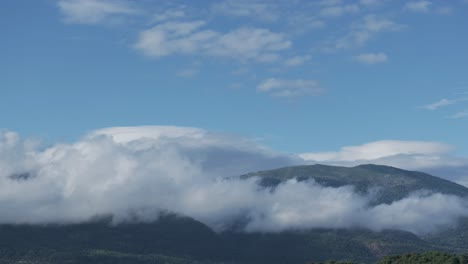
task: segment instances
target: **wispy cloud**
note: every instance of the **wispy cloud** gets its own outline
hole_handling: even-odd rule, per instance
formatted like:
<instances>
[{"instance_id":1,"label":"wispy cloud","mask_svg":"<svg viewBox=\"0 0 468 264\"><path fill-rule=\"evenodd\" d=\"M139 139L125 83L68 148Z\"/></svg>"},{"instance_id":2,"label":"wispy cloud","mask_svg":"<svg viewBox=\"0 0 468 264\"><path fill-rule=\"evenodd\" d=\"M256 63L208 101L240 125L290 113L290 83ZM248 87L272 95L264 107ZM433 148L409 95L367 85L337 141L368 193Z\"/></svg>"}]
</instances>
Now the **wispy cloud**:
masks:
<instances>
[{"instance_id":1,"label":"wispy cloud","mask_svg":"<svg viewBox=\"0 0 468 264\"><path fill-rule=\"evenodd\" d=\"M179 19L186 17L187 14L186 13L183 9L179 8L180 9L168 9L161 13L156 13L158 14L154 15L151 21L151 23L158 23L170 20Z\"/></svg>"},{"instance_id":2,"label":"wispy cloud","mask_svg":"<svg viewBox=\"0 0 468 264\"><path fill-rule=\"evenodd\" d=\"M379 52L381 53L363 53L356 56L354 56L354 60L360 62L360 63L369 64L369 65L374 64L383 63L387 61L388 59L387 55L385 53Z\"/></svg>"},{"instance_id":3,"label":"wispy cloud","mask_svg":"<svg viewBox=\"0 0 468 264\"><path fill-rule=\"evenodd\" d=\"M139 14L140 10L130 5L129 2L122 0L60 0L56 3L64 16L65 22L69 23L86 24L96 24L111 21L120 17L125 16Z\"/></svg>"},{"instance_id":4,"label":"wispy cloud","mask_svg":"<svg viewBox=\"0 0 468 264\"><path fill-rule=\"evenodd\" d=\"M380 17L376 15L367 15L359 22L351 26L350 32L343 37L337 40L335 45L335 49L344 49L363 46L365 44L373 37L378 34L383 32L387 32L398 31L404 29L407 25L400 24L386 18Z\"/></svg>"},{"instance_id":5,"label":"wispy cloud","mask_svg":"<svg viewBox=\"0 0 468 264\"><path fill-rule=\"evenodd\" d=\"M288 21L287 21L290 27L291 32L303 34L311 30L315 30L324 28L326 26L326 22L320 18L314 15L312 15L308 13L298 13L293 16L289 17Z\"/></svg>"},{"instance_id":6,"label":"wispy cloud","mask_svg":"<svg viewBox=\"0 0 468 264\"><path fill-rule=\"evenodd\" d=\"M347 5L342 5L328 6L320 10L319 14L322 16L329 17L337 17L350 13L350 14L354 13L358 13L360 10L359 6L355 4L349 4Z\"/></svg>"},{"instance_id":7,"label":"wispy cloud","mask_svg":"<svg viewBox=\"0 0 468 264\"><path fill-rule=\"evenodd\" d=\"M295 56L288 59L284 62L285 66L292 67L294 67L302 65L309 60L310 60L311 57L308 55L304 55L306 56Z\"/></svg>"},{"instance_id":8,"label":"wispy cloud","mask_svg":"<svg viewBox=\"0 0 468 264\"><path fill-rule=\"evenodd\" d=\"M183 69L177 72L177 76L182 77L186 77L186 78L190 77L194 77L195 76L199 73L199 69L193 68L186 68L188 69Z\"/></svg>"},{"instance_id":9,"label":"wispy cloud","mask_svg":"<svg viewBox=\"0 0 468 264\"><path fill-rule=\"evenodd\" d=\"M448 116L449 119L458 119L468 117L468 111L460 111L462 112L458 112L452 115Z\"/></svg>"},{"instance_id":10,"label":"wispy cloud","mask_svg":"<svg viewBox=\"0 0 468 264\"><path fill-rule=\"evenodd\" d=\"M226 0L214 3L211 8L215 15L225 15L237 17L248 17L253 19L257 19L265 21L273 21L278 19L279 15L277 6L271 1L252 0L248 1L244 0Z\"/></svg>"},{"instance_id":11,"label":"wispy cloud","mask_svg":"<svg viewBox=\"0 0 468 264\"><path fill-rule=\"evenodd\" d=\"M404 10L416 12L425 13L429 12L432 4L432 2L424 0L420 1L416 1L408 2L404 5Z\"/></svg>"},{"instance_id":12,"label":"wispy cloud","mask_svg":"<svg viewBox=\"0 0 468 264\"><path fill-rule=\"evenodd\" d=\"M382 0L359 0L359 4L363 5L364 6L372 6L377 5L383 2Z\"/></svg>"},{"instance_id":13,"label":"wispy cloud","mask_svg":"<svg viewBox=\"0 0 468 264\"><path fill-rule=\"evenodd\" d=\"M290 48L291 42L287 40L285 35L272 32L268 29L243 27L224 33L208 29L202 29L207 24L203 21L192 21L188 22L169 22L157 25L150 29L141 32L137 41L134 47L148 56L156 58L172 55L203 55L243 60L243 61L270 62L276 60L279 52Z\"/></svg>"},{"instance_id":14,"label":"wispy cloud","mask_svg":"<svg viewBox=\"0 0 468 264\"><path fill-rule=\"evenodd\" d=\"M270 78L263 81L257 86L257 90L260 92L268 93L273 96L278 97L295 97L311 95L318 95L322 93L323 89L316 80L297 79L289 80L278 79L274 78Z\"/></svg>"},{"instance_id":15,"label":"wispy cloud","mask_svg":"<svg viewBox=\"0 0 468 264\"><path fill-rule=\"evenodd\" d=\"M428 110L436 110L442 107L443 107L459 103L459 102L468 101L468 98L452 99L448 99L444 98L440 100L430 104L424 106L422 107Z\"/></svg>"},{"instance_id":16,"label":"wispy cloud","mask_svg":"<svg viewBox=\"0 0 468 264\"><path fill-rule=\"evenodd\" d=\"M449 6L444 6L446 7L438 7L435 11L437 14L442 15L449 15L453 13L454 11L454 9L453 8Z\"/></svg>"},{"instance_id":17,"label":"wispy cloud","mask_svg":"<svg viewBox=\"0 0 468 264\"><path fill-rule=\"evenodd\" d=\"M342 147L339 151L331 152L305 153L300 155L302 158L321 162L326 161L347 161L370 160L374 160L385 157L393 156L401 154L418 154L429 155L444 154L452 150L451 146L446 144L435 142L413 141L381 140L383 141L376 141L357 146L350 146Z\"/></svg>"}]
</instances>

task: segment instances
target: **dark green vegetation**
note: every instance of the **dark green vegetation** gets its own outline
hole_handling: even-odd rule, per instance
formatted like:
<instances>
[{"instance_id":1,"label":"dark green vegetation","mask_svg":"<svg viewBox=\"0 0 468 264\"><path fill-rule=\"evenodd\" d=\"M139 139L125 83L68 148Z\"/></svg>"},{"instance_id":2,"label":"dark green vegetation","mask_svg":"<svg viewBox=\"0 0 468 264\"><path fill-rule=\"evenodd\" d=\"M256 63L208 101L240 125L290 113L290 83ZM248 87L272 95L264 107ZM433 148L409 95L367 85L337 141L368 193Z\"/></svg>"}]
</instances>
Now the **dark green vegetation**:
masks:
<instances>
[{"instance_id":1,"label":"dark green vegetation","mask_svg":"<svg viewBox=\"0 0 468 264\"><path fill-rule=\"evenodd\" d=\"M408 252L434 250L430 245L412 234L406 232L390 231L376 233L366 230L316 230L297 232L267 233L254 233L226 232L218 234L199 222L191 219L168 215L153 223L140 223L113 225L106 219L90 223L70 225L0 225L0 263L143 263L166 263L170 264L183 263L279 263L306 263L312 261L324 261L332 259L368 262L374 262L379 256Z\"/></svg>"},{"instance_id":2,"label":"dark green vegetation","mask_svg":"<svg viewBox=\"0 0 468 264\"><path fill-rule=\"evenodd\" d=\"M233 230L220 233L216 233L203 224L192 219L167 214L154 223L132 223L112 225L110 217L91 222L71 225L0 225L0 264L21 263L41 264L114 263L143 264L151 263L182 264L188 263L195 264L259 264L318 263L333 259L347 263L374 263L384 256L417 252L437 251L468 253L468 221L464 221L459 229L446 230L442 233L421 238L409 232L390 230L377 232L361 229L320 229L274 233L246 233ZM313 179L324 185L331 186L354 185L360 192L367 192L369 188L377 187L382 189L378 201L390 202L406 196L409 192L421 189L463 196L468 196L468 188L423 173L406 171L384 166L366 165L349 168L314 165L292 167L249 174L241 177L260 176L264 185L273 186L283 181L296 177L300 180ZM396 257L382 258L381 263L423 263L421 262L402 262ZM455 256L434 254L434 259L450 258ZM412 261L423 254L411 258L404 254L401 259ZM428 263L465 263L463 262L424 262Z\"/></svg>"},{"instance_id":3,"label":"dark green vegetation","mask_svg":"<svg viewBox=\"0 0 468 264\"><path fill-rule=\"evenodd\" d=\"M461 255L451 254L439 252L429 252L421 254L416 253L400 255L391 256L387 256L379 260L376 264L468 264L468 255ZM354 264L351 262L344 262L328 261L324 263L323 262L315 263L308 263L311 264Z\"/></svg>"},{"instance_id":4,"label":"dark green vegetation","mask_svg":"<svg viewBox=\"0 0 468 264\"><path fill-rule=\"evenodd\" d=\"M436 252L430 252L422 254L408 254L397 256L387 256L380 260L377 264L424 264L422 263L431 264L468 264L468 255L459 255L451 254Z\"/></svg>"}]
</instances>

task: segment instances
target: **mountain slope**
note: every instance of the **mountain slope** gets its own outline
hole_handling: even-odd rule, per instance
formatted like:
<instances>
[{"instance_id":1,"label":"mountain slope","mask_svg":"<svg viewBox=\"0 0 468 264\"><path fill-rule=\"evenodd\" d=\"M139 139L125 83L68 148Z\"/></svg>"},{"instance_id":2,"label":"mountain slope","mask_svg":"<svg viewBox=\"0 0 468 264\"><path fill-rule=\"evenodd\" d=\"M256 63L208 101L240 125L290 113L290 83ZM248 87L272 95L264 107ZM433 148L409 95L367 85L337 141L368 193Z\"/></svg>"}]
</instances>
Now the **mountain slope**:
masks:
<instances>
[{"instance_id":1,"label":"mountain slope","mask_svg":"<svg viewBox=\"0 0 468 264\"><path fill-rule=\"evenodd\" d=\"M196 264L200 263L211 264L219 263L244 264L266 264L305 263L332 259L357 262L372 263L379 257L389 254L399 254L407 252L421 252L438 249L410 233L397 231L374 232L367 230L338 230L324 229L301 231L292 231L276 233L255 233L231 232L215 233L201 223L189 218L167 215L154 222L113 225L107 220L71 225L0 225L0 263L41 263L45 264L72 263L139 263L143 264L152 263L181 264L189 263Z\"/></svg>"},{"instance_id":2,"label":"mountain slope","mask_svg":"<svg viewBox=\"0 0 468 264\"><path fill-rule=\"evenodd\" d=\"M248 233L232 230L216 233L205 225L193 219L164 213L158 221L150 223L128 223L112 225L112 216L87 223L67 225L0 225L0 263L33 263L50 264L67 263L71 264L86 263L123 263L210 264L276 264L322 262L330 259L363 263L373 263L383 256L427 251L468 252L468 221L463 222L460 228L421 238L409 232L390 230L376 232L365 229L330 229L292 230L275 233L252 232ZM380 188L380 195L375 202L391 202L402 198L411 192L421 189L466 197L468 193L468 188L424 173L408 171L386 166L364 165L351 168L319 165L289 167L246 174L240 178L259 177L264 186L274 186L289 179L296 178L302 181L312 179L326 186L354 185L359 192L366 192L372 188Z\"/></svg>"},{"instance_id":3,"label":"mountain slope","mask_svg":"<svg viewBox=\"0 0 468 264\"><path fill-rule=\"evenodd\" d=\"M347 185L355 186L356 190L360 192L366 192L372 188L379 188L379 193L375 203L389 203L403 198L413 191L424 190L446 194L450 194L468 198L468 188L450 181L443 179L421 172L404 170L388 166L374 165L369 164L352 167L345 167L321 165L313 165L295 166L246 174L241 176L241 178L258 177L261 179L261 184L265 186L274 186L284 181L295 178L301 181L313 179L321 185L335 187Z\"/></svg>"}]
</instances>

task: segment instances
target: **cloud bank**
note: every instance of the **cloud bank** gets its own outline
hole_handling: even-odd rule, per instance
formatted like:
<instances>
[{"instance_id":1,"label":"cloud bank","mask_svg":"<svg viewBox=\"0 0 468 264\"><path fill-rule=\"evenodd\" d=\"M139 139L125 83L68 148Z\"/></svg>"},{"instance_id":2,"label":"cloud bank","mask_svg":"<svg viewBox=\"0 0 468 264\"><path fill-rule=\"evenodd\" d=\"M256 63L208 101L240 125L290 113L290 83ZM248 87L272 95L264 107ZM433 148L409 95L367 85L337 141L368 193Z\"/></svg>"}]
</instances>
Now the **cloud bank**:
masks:
<instances>
[{"instance_id":1,"label":"cloud bank","mask_svg":"<svg viewBox=\"0 0 468 264\"><path fill-rule=\"evenodd\" d=\"M356 146L346 146L337 151L321 152L312 152L299 154L300 157L314 163L316 162L330 165L347 166L353 166L361 164L370 164L387 165L409 170L416 170L426 172L458 183L462 185L468 186L468 159L466 158L452 156L453 146L446 144L437 142L419 141L383 140L368 143Z\"/></svg>"},{"instance_id":2,"label":"cloud bank","mask_svg":"<svg viewBox=\"0 0 468 264\"><path fill-rule=\"evenodd\" d=\"M303 163L305 161L295 156L277 153L250 140L206 131L201 129L182 127L119 127L98 130L90 133L77 142L70 144L59 144L44 148L32 141L22 139L14 132L0 132L0 223L72 223L84 221L99 215L114 214L114 221L155 221L161 211L169 211L192 217L206 224L215 230L222 230L238 219L246 219L245 231L277 232L282 230L312 228L341 228L362 227L374 230L391 229L407 230L418 234L434 231L439 227L455 225L458 218L468 216L467 202L460 197L420 192L390 204L369 206L372 196L359 194L350 186L335 188L322 186L312 181L306 182L290 180L272 189L260 187L256 178L244 180L231 176L253 171ZM445 151L445 146L434 145Z\"/></svg>"}]
</instances>

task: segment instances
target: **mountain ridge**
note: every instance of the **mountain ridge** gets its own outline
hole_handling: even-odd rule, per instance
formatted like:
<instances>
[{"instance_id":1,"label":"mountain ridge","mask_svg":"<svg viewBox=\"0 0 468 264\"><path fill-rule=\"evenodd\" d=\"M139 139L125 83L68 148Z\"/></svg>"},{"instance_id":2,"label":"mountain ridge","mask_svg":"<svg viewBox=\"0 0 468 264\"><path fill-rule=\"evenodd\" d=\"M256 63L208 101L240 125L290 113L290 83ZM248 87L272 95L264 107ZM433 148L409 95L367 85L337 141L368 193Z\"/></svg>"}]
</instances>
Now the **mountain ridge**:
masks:
<instances>
[{"instance_id":1,"label":"mountain ridge","mask_svg":"<svg viewBox=\"0 0 468 264\"><path fill-rule=\"evenodd\" d=\"M365 193L369 191L373 188L381 188L379 196L373 203L389 203L406 197L409 193L420 190L424 190L463 197L468 197L468 188L461 185L442 178L418 171L411 171L389 166L369 164L364 164L352 167L335 166L318 164L312 165L301 165L285 167L276 169L259 171L246 174L240 176L242 179L254 177L259 177L261 186L273 187L287 180L296 179L299 181L314 180L319 184L329 187L339 187L349 185L353 185L358 192Z\"/></svg>"},{"instance_id":2,"label":"mountain ridge","mask_svg":"<svg viewBox=\"0 0 468 264\"><path fill-rule=\"evenodd\" d=\"M420 237L407 231L393 230L374 231L362 228L319 228L303 230L289 230L278 232L244 232L234 229L216 232L195 219L170 213L161 214L157 221L114 224L111 216L93 220L87 223L72 224L24 225L4 224L0 225L0 264L12 263L49 264L68 263L72 264L87 263L106 263L145 264L156 263L179 264L273 264L322 262L330 259L362 263L373 263L383 256L417 252L440 251L455 253L468 253L466 239L468 235L468 221L464 221L460 228L447 230L442 233L424 237ZM295 166L249 173L239 176L242 180L258 176L261 185L272 188L290 179L301 181L313 180L324 186L335 187L353 185L358 192L366 193L373 188L380 187L381 195L376 202L385 202L390 203L403 197L416 190L423 189L464 197L468 196L468 188L425 173L404 170L394 167L368 164L351 167L328 166L319 164Z\"/></svg>"}]
</instances>

